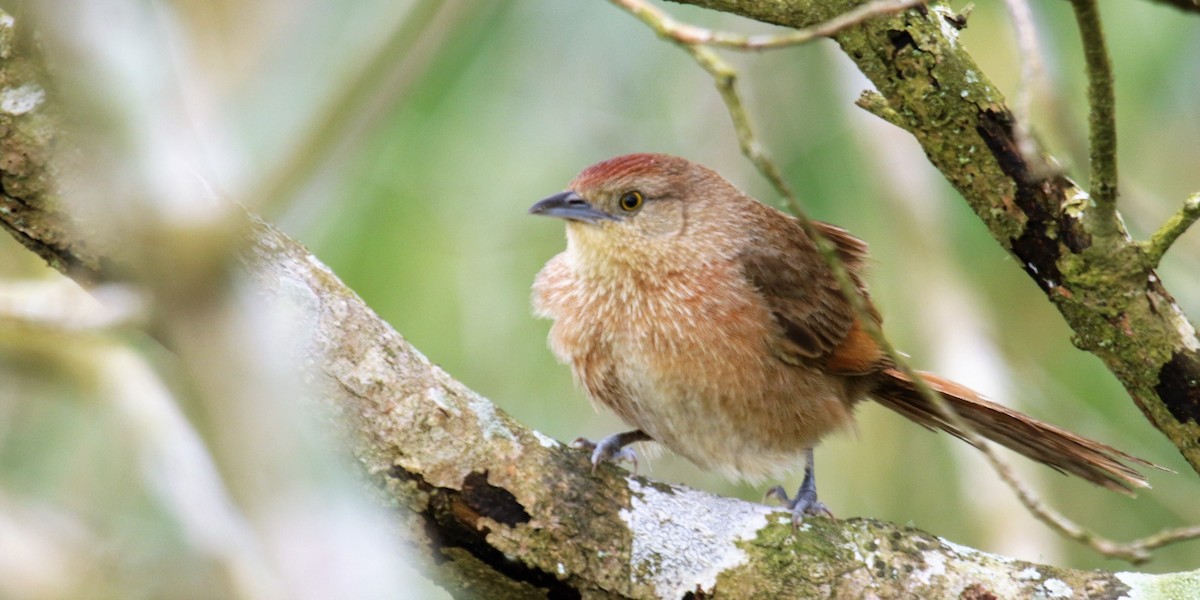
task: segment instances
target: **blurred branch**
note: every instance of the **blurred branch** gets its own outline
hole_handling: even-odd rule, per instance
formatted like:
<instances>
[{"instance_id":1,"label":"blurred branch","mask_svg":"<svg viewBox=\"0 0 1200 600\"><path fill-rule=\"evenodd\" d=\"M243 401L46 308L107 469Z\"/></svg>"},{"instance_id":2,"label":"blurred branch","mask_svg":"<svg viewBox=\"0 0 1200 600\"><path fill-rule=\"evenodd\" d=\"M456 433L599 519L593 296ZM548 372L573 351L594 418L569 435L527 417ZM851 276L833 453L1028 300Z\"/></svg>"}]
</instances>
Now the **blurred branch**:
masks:
<instances>
[{"instance_id":1,"label":"blurred branch","mask_svg":"<svg viewBox=\"0 0 1200 600\"><path fill-rule=\"evenodd\" d=\"M424 69L411 61L411 51L424 39L440 30L431 26L446 0L418 0L397 23L382 45L337 91L332 101L312 118L311 125L302 129L304 136L289 155L267 176L261 179L261 188L248 196L255 201L253 209L264 214L273 214L306 183L354 123L360 123L367 119L363 113L378 112L380 107L369 110L371 103L386 92L393 100L402 85L392 82L391 90L383 89L390 80L402 78L409 82Z\"/></svg>"},{"instance_id":2,"label":"blurred branch","mask_svg":"<svg viewBox=\"0 0 1200 600\"><path fill-rule=\"evenodd\" d=\"M1154 0L1154 1L1172 6L1180 10L1187 12L1200 13L1200 0Z\"/></svg>"},{"instance_id":3,"label":"blurred branch","mask_svg":"<svg viewBox=\"0 0 1200 600\"><path fill-rule=\"evenodd\" d=\"M1102 243L1120 234L1120 226L1117 221L1116 211L1118 171L1117 166L1115 99L1112 68L1105 40L1097 0L1071 0L1082 39L1083 50L1087 67L1089 111L1090 149L1090 194L1094 206L1084 211L1085 218L1093 221L1092 228Z\"/></svg>"},{"instance_id":4,"label":"blurred branch","mask_svg":"<svg viewBox=\"0 0 1200 600\"><path fill-rule=\"evenodd\" d=\"M607 464L593 477L587 457L524 427L429 362L300 245L268 225L251 218L235 228L239 236L231 241L254 294L285 302L310 338L295 348L330 409L327 424L346 437L381 502L397 507L393 533L405 540L454 591L481 597L614 597L651 598L709 594L716 588L729 597L770 597L858 596L865 590L882 597L1007 596L1032 596L1100 589L1129 594L1185 581L1196 574L1136 575L1062 569L1006 559L967 549L912 529L860 518L839 522L816 519L793 530L788 512L631 477ZM65 238L74 235L62 215L45 214L40 226L23 230L32 246L63 228ZM57 193L56 175L70 163L28 174L46 177L45 195ZM0 137L0 166L22 159L6 137ZM22 199L29 211L46 211L41 192ZM277 415L254 422L268 438L278 425ZM44 143L63 142L72 138L50 134ZM20 72L5 71L10 81L20 81ZM11 221L13 213L0 210L0 220ZM225 371L208 377L227 378ZM291 410L311 408L298 403Z\"/></svg>"},{"instance_id":5,"label":"blurred branch","mask_svg":"<svg viewBox=\"0 0 1200 600\"><path fill-rule=\"evenodd\" d=\"M19 282L0 282L0 328L37 329L64 332L81 332L112 329L136 325L145 321L147 309L145 299L132 289L115 285L108 285L92 288L89 294L75 284L62 279Z\"/></svg>"},{"instance_id":6,"label":"blurred branch","mask_svg":"<svg viewBox=\"0 0 1200 600\"><path fill-rule=\"evenodd\" d=\"M77 511L85 522L96 522L108 545L120 546L125 562L109 561L99 569L106 577L88 595L119 597L147 595L144 580L178 589L172 593L202 597L275 598L357 597L368 586L376 593L405 589L396 542L380 534L381 513L329 467L336 455L329 439L305 428L315 417L310 394L291 370L292 353L271 350L292 347L277 319L290 308L281 300L270 312L236 283L245 274L240 262L252 224L238 205L216 197L195 176L205 151L226 156L227 148L200 143L181 94L172 94L171 77L185 72L194 90L212 90L212 82L189 58L210 50L153 12L164 6L124 0L68 1L41 0L21 14L40 19L37 34L15 35L16 20L0 13L0 81L4 82L0 171L3 194L0 218L43 256L63 257L55 266L86 282L120 281L145 299L149 333L174 353L162 362L149 361L154 345L134 335L89 345L68 334L64 346L94 364L85 395L113 398L118 420L95 423L89 434L133 447L104 457L140 475L111 482L124 500ZM121 512L146 499L153 510L134 530L120 522ZM38 101L8 102L10 88ZM39 52L44 52L53 69L40 70ZM367 560L346 551L349 547L371 557ZM185 46L189 52L172 55L169 50Z\"/></svg>"},{"instance_id":7,"label":"blurred branch","mask_svg":"<svg viewBox=\"0 0 1200 600\"><path fill-rule=\"evenodd\" d=\"M1036 28L1034 24L1030 7L1027 0L1004 0L1016 34L1020 67L1020 76L1014 102L1014 135L1019 149L1029 164L1044 164L1037 155L1040 150L1033 138L1031 129L1033 97L1044 73L1041 53L1037 40ZM1036 173L1038 177L1050 176L1054 173Z\"/></svg>"},{"instance_id":8,"label":"blurred branch","mask_svg":"<svg viewBox=\"0 0 1200 600\"><path fill-rule=\"evenodd\" d=\"M1200 473L1200 340L1196 330L1145 261L1141 246L1120 229L1099 246L1092 239L1103 235L1081 216L1089 201L1087 193L1057 171L1041 151L1032 157L1020 150L1012 116L1001 96L956 38L957 30L949 24L959 19L944 6L935 5L924 11L913 10L866 21L833 36L845 53L873 83L879 95L869 94L859 101L915 136L932 163L962 195L999 243L1011 254L1057 307L1075 333L1075 345L1098 356L1126 388L1134 402ZM750 0L674 0L683 3L725 11L779 25L800 28L811 27L857 5L853 0L795 0L783 4Z\"/></svg>"},{"instance_id":9,"label":"blurred branch","mask_svg":"<svg viewBox=\"0 0 1200 600\"><path fill-rule=\"evenodd\" d=\"M1200 218L1200 191L1188 197L1178 212L1171 217L1144 245L1145 252L1150 265L1156 267L1175 240Z\"/></svg>"}]
</instances>

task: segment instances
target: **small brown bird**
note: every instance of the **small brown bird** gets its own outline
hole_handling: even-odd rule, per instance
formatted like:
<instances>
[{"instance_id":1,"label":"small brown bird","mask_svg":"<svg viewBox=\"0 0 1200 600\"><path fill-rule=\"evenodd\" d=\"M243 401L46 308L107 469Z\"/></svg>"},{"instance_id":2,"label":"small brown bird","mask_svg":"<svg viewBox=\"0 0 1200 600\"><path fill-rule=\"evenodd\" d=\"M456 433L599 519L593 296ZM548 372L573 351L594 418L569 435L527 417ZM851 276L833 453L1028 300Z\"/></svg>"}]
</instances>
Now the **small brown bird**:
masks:
<instances>
[{"instance_id":1,"label":"small brown bird","mask_svg":"<svg viewBox=\"0 0 1200 600\"><path fill-rule=\"evenodd\" d=\"M567 249L547 262L534 283L535 313L553 319L549 345L560 360L567 362L593 402L610 409L635 430L610 436L593 446L592 463L631 457L625 445L652 439L703 468L755 481L789 472L804 457L806 470L801 488L792 500L778 487L768 492L786 502L798 521L804 514L829 513L817 499L811 449L827 434L850 425L856 403L871 398L917 423L962 437L894 366L863 327L814 243L795 219L744 194L713 171L682 158L656 154L634 154L603 161L584 170L565 191L536 203L529 212L567 220ZM1149 485L1142 475L1121 462L1150 463L988 401L974 391L930 374L921 375L981 435L1054 468L1119 492ZM831 242L866 298L862 276L867 260L867 244L834 225L815 223ZM867 299L872 320L881 320Z\"/></svg>"}]
</instances>

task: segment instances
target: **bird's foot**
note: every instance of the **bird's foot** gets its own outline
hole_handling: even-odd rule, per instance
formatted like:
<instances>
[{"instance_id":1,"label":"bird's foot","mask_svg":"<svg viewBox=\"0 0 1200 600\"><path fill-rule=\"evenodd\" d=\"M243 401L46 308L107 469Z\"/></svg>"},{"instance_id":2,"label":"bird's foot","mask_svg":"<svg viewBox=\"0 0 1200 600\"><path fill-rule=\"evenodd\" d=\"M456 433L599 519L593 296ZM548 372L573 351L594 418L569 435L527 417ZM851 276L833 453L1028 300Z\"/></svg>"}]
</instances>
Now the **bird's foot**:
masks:
<instances>
[{"instance_id":1,"label":"bird's foot","mask_svg":"<svg viewBox=\"0 0 1200 600\"><path fill-rule=\"evenodd\" d=\"M804 478L794 498L789 498L785 490L781 486L776 486L767 491L765 498L773 497L781 501L792 513L792 521L793 527L797 527L807 515L824 516L833 519L833 515L826 505L818 500L815 478L814 456L812 448L807 448L805 452L806 461Z\"/></svg>"},{"instance_id":2,"label":"bird's foot","mask_svg":"<svg viewBox=\"0 0 1200 600\"><path fill-rule=\"evenodd\" d=\"M624 432L607 436L598 443L593 442L585 438L578 438L572 442L571 446L591 452L592 470L593 474L602 462L607 462L619 463L625 461L632 463L634 474L638 468L638 460L635 452L628 445L636 442L650 440L649 436L639 430Z\"/></svg>"},{"instance_id":3,"label":"bird's foot","mask_svg":"<svg viewBox=\"0 0 1200 600\"><path fill-rule=\"evenodd\" d=\"M775 486L767 491L764 498L775 498L791 511L793 526L799 526L806 516L823 516L831 519L835 518L826 505L818 500L815 488L805 489L803 487L799 490L794 498L790 498L782 486Z\"/></svg>"},{"instance_id":4,"label":"bird's foot","mask_svg":"<svg viewBox=\"0 0 1200 600\"><path fill-rule=\"evenodd\" d=\"M578 438L572 442L571 446L591 453L590 463L591 461L593 474L602 462L612 462L616 464L625 461L632 463L636 474L638 466L638 460L635 452L631 448L618 446L614 441L614 436L609 436L596 443L584 438Z\"/></svg>"}]
</instances>

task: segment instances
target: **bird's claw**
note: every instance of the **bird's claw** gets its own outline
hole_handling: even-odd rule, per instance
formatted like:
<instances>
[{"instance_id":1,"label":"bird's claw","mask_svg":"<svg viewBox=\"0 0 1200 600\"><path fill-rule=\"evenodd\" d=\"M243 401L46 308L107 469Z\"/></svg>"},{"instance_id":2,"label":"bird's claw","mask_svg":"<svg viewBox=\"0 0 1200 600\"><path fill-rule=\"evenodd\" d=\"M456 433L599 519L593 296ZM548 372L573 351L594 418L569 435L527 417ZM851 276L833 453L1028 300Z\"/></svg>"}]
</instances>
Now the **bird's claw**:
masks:
<instances>
[{"instance_id":1,"label":"bird's claw","mask_svg":"<svg viewBox=\"0 0 1200 600\"><path fill-rule=\"evenodd\" d=\"M779 500L783 505L791 511L793 528L799 526L806 516L822 516L832 519L836 518L826 505L818 500L814 489L801 489L794 498L790 498L782 486L774 486L768 490L764 496L764 500L772 498Z\"/></svg>"},{"instance_id":2,"label":"bird's claw","mask_svg":"<svg viewBox=\"0 0 1200 600\"><path fill-rule=\"evenodd\" d=\"M572 447L591 452L592 471L594 474L601 463L610 462L617 464L623 461L630 462L633 466L633 472L636 473L638 469L638 460L635 452L630 447L622 447L621 440L614 436L609 436L597 443L582 437L576 439L571 443Z\"/></svg>"}]
</instances>

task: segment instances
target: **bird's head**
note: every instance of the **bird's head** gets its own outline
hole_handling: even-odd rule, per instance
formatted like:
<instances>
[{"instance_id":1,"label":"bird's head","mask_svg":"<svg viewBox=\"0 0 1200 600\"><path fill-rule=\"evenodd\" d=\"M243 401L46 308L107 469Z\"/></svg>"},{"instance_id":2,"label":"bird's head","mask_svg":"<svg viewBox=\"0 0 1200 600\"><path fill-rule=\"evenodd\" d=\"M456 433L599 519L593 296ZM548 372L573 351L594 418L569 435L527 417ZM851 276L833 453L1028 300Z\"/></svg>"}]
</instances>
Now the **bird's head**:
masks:
<instances>
[{"instance_id":1,"label":"bird's head","mask_svg":"<svg viewBox=\"0 0 1200 600\"><path fill-rule=\"evenodd\" d=\"M699 261L726 254L738 229L738 205L750 199L713 171L682 158L658 154L631 154L610 159L588 167L572 181L567 191L546 198L531 207L529 213L560 218L567 221L568 249L575 261L586 269L603 271L613 267L626 269L685 268Z\"/></svg>"}]
</instances>

